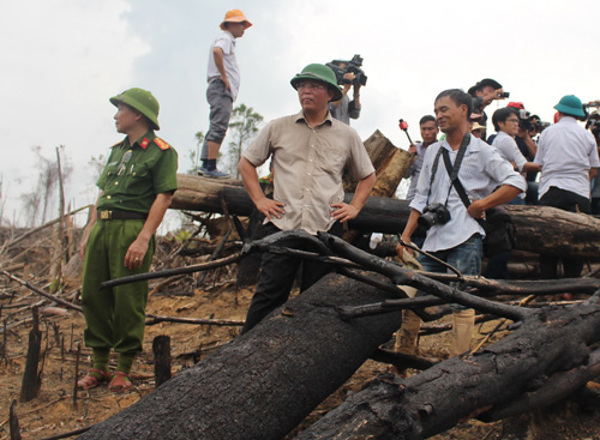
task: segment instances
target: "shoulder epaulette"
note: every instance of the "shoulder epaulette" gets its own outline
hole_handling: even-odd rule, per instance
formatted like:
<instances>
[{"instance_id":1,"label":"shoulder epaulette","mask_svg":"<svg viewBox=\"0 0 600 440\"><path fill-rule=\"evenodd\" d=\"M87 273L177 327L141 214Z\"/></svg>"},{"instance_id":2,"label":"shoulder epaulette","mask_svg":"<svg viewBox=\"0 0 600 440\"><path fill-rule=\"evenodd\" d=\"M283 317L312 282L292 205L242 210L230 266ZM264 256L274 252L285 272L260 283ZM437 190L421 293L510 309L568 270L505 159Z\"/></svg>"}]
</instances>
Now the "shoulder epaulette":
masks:
<instances>
[{"instance_id":1,"label":"shoulder epaulette","mask_svg":"<svg viewBox=\"0 0 600 440\"><path fill-rule=\"evenodd\" d=\"M111 149L115 147L120 146L123 142L124 141L120 141L116 143L110 147Z\"/></svg>"},{"instance_id":2,"label":"shoulder epaulette","mask_svg":"<svg viewBox=\"0 0 600 440\"><path fill-rule=\"evenodd\" d=\"M162 150L167 150L171 148L170 144L169 144L160 138L155 136L154 141L158 147Z\"/></svg>"}]
</instances>

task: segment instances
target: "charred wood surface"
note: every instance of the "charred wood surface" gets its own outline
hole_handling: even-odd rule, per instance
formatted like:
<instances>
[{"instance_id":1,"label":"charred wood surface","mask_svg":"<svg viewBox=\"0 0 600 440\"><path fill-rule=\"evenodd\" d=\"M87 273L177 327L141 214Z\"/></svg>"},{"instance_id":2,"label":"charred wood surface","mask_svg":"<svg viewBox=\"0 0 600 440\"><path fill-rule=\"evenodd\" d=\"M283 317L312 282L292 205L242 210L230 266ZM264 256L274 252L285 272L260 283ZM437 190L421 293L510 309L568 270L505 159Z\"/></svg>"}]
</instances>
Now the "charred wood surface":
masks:
<instances>
[{"instance_id":1,"label":"charred wood surface","mask_svg":"<svg viewBox=\"0 0 600 440\"><path fill-rule=\"evenodd\" d=\"M597 294L593 300L575 307L548 309L525 320L519 329L499 342L465 358L456 357L438 364L420 374L401 380L394 376L383 376L364 390L352 396L343 404L328 414L296 438L301 440L316 439L342 439L346 440L370 438L374 440L393 439L424 439L450 428L461 419L478 416L490 419L495 415L516 413L518 408L528 411L532 407L523 403L536 401L538 408L552 403L547 387L556 386L561 398L578 390L585 379L595 374L598 362L597 354L588 347L600 340L600 307ZM561 374L573 375L578 372L582 378L578 381L558 380ZM543 389L534 399L527 400L527 394ZM582 364L585 371L569 371Z\"/></svg>"},{"instance_id":2,"label":"charred wood surface","mask_svg":"<svg viewBox=\"0 0 600 440\"><path fill-rule=\"evenodd\" d=\"M37 396L41 385L41 378L38 371L41 353L42 333L39 328L39 317L38 308L34 307L32 310L33 320L33 326L29 334L29 339L28 348L20 396L20 402L28 402Z\"/></svg>"},{"instance_id":3,"label":"charred wood surface","mask_svg":"<svg viewBox=\"0 0 600 440\"><path fill-rule=\"evenodd\" d=\"M506 210L510 213L516 228L517 238L517 249L562 257L579 256L597 258L600 253L600 219L583 213L573 213L550 207L505 205Z\"/></svg>"},{"instance_id":4,"label":"charred wood surface","mask_svg":"<svg viewBox=\"0 0 600 440\"><path fill-rule=\"evenodd\" d=\"M584 214L567 212L552 207L536 206L517 206L511 205L506 207L516 227L517 249L550 255L567 256L579 256L597 259L600 254L600 219ZM196 176L178 175L180 189L175 193L172 208L222 213L221 197L226 201L230 214L248 216L252 213L252 202L240 182L234 181L222 182ZM350 228L363 232L402 233L410 212L407 201L371 196L357 217L349 223ZM346 203L350 201L354 194L348 193L345 198Z\"/></svg>"},{"instance_id":5,"label":"charred wood surface","mask_svg":"<svg viewBox=\"0 0 600 440\"><path fill-rule=\"evenodd\" d=\"M391 294L339 276L330 275L274 312L250 332L238 338L195 366L182 372L136 404L94 427L80 438L85 439L187 439L281 439L290 431L324 399L346 381L374 351L382 343L400 326L401 312L346 321L339 316L336 308L341 305L358 305L368 300L381 300L392 298Z\"/></svg>"}]
</instances>

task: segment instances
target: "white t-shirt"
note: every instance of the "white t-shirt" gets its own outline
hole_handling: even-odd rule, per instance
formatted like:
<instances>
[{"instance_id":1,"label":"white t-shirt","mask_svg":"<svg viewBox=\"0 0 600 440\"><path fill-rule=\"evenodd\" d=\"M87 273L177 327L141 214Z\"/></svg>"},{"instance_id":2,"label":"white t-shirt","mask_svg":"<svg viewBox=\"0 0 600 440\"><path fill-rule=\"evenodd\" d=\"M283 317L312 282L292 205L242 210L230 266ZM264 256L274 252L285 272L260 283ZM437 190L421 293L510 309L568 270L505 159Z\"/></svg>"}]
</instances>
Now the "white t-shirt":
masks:
<instances>
[{"instance_id":1,"label":"white t-shirt","mask_svg":"<svg viewBox=\"0 0 600 440\"><path fill-rule=\"evenodd\" d=\"M240 84L240 74L239 69L235 55L236 43L234 36L228 31L224 31L215 41L210 48L208 65L207 80L209 83L216 78L220 78L221 74L216 66L213 53L213 48L218 47L222 49L224 57L224 64L225 70L230 86L234 102L238 95Z\"/></svg>"}]
</instances>

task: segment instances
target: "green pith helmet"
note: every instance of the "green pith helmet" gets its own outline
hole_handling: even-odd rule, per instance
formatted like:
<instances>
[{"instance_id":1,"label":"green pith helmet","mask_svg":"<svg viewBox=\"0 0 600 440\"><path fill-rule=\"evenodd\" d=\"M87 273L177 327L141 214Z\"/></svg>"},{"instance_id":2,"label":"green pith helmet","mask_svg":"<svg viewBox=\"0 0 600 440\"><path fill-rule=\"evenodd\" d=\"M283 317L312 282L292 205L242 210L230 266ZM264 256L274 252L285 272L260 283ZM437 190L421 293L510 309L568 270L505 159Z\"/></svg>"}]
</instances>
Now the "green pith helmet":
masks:
<instances>
[{"instance_id":1,"label":"green pith helmet","mask_svg":"<svg viewBox=\"0 0 600 440\"><path fill-rule=\"evenodd\" d=\"M337 83L336 76L332 69L327 66L322 64L315 63L307 65L307 66L291 80L291 85L296 89L299 82L303 80L308 79L320 81L332 86L334 89L334 95L331 101L337 101L342 99L343 95L341 90Z\"/></svg>"},{"instance_id":2,"label":"green pith helmet","mask_svg":"<svg viewBox=\"0 0 600 440\"><path fill-rule=\"evenodd\" d=\"M565 95L554 108L558 111L564 114L579 117L585 117L586 115L582 103L580 99L574 95Z\"/></svg>"},{"instance_id":3,"label":"green pith helmet","mask_svg":"<svg viewBox=\"0 0 600 440\"><path fill-rule=\"evenodd\" d=\"M151 92L138 88L131 88L109 99L111 103L116 106L120 103L124 103L138 111L150 121L154 130L159 130L158 118L159 108L159 104L158 102Z\"/></svg>"}]
</instances>

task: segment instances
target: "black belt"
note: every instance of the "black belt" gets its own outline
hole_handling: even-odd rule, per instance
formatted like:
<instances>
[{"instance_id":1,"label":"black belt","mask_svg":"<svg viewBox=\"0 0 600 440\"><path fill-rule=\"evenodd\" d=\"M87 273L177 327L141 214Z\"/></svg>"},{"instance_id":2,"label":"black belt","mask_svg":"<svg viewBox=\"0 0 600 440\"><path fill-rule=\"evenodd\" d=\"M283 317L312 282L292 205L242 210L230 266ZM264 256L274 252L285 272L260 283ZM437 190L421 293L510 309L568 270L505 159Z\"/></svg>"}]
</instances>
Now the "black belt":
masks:
<instances>
[{"instance_id":1,"label":"black belt","mask_svg":"<svg viewBox=\"0 0 600 440\"><path fill-rule=\"evenodd\" d=\"M148 214L138 212L118 210L102 210L97 212L97 218L101 220L111 220L116 219L120 220L135 219L146 219Z\"/></svg>"}]
</instances>

